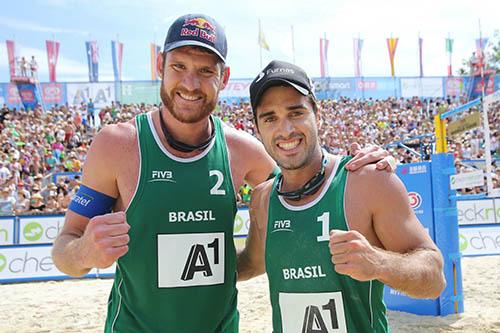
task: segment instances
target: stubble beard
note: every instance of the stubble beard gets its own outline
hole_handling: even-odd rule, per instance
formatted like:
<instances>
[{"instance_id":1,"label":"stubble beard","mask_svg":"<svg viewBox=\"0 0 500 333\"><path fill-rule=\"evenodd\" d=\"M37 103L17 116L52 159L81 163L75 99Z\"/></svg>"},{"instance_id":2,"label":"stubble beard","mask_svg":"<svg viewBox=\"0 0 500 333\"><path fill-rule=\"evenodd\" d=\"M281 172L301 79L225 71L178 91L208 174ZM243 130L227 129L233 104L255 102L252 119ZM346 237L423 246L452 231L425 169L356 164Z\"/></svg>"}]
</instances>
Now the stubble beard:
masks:
<instances>
[{"instance_id":1,"label":"stubble beard","mask_svg":"<svg viewBox=\"0 0 500 333\"><path fill-rule=\"evenodd\" d=\"M313 161L315 154L317 148L316 145L312 145L307 147L304 155L290 158L285 158L281 156L281 155L277 153L272 156L275 160L280 168L288 171L297 170L303 169ZM313 137L313 142L318 142L314 139ZM304 137L302 140L306 140Z\"/></svg>"}]
</instances>

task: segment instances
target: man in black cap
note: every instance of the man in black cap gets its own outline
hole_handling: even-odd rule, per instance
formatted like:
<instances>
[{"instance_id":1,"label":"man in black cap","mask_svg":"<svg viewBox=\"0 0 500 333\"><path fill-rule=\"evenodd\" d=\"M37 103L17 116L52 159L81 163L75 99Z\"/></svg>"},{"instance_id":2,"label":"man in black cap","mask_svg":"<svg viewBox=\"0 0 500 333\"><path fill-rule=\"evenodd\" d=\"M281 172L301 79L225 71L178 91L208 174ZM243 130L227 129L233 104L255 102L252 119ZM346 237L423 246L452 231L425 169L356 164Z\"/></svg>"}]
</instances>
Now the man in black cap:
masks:
<instances>
[{"instance_id":1,"label":"man in black cap","mask_svg":"<svg viewBox=\"0 0 500 333\"><path fill-rule=\"evenodd\" d=\"M272 309L273 332L389 332L383 300L383 283L415 298L437 298L444 288L443 259L438 249L416 217L408 202L408 195L402 183L394 173L378 172L373 165L367 165L352 173L343 167L351 158L331 155L321 149L318 137L319 112L311 81L303 70L295 65L280 61L272 61L250 85L251 102L258 134L267 151L281 168L281 174L255 188L251 198L250 211L251 223L245 249L238 256L238 279L242 281L267 271Z\"/></svg>"},{"instance_id":2,"label":"man in black cap","mask_svg":"<svg viewBox=\"0 0 500 333\"><path fill-rule=\"evenodd\" d=\"M210 115L216 106L219 92L227 85L230 68L226 66L227 44L223 28L213 19L205 15L191 14L178 18L169 29L162 54L158 57L158 71L163 79L160 91L163 104L159 111L143 114L130 122L107 126L98 133L89 150L83 171L82 183L67 212L64 228L54 244L53 259L58 269L72 276L82 276L95 267L104 268L117 263L116 275L109 301L105 332L238 332L236 276L236 253L233 240L233 224L236 211L235 192L245 181L253 187L266 180L275 168L275 164L255 137L223 125L221 120ZM359 159L359 165L376 161L388 154L379 150ZM388 160L383 160L380 169L388 168Z\"/></svg>"}]
</instances>

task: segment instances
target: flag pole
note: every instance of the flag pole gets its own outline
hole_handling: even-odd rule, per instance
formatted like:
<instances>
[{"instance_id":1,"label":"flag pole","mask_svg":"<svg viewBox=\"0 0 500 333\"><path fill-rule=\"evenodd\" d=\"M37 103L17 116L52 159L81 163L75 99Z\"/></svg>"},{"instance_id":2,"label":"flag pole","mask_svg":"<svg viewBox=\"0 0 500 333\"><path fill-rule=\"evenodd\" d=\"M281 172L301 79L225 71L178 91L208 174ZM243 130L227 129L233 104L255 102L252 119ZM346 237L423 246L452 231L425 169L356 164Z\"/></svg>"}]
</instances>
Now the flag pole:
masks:
<instances>
[{"instance_id":1,"label":"flag pole","mask_svg":"<svg viewBox=\"0 0 500 333\"><path fill-rule=\"evenodd\" d=\"M452 49L450 46L450 49L448 53L449 61L449 71L448 76L453 76L452 73ZM448 40L450 44L451 42L451 35L448 31Z\"/></svg>"},{"instance_id":2,"label":"flag pole","mask_svg":"<svg viewBox=\"0 0 500 333\"><path fill-rule=\"evenodd\" d=\"M488 112L488 108L485 104L485 91L484 68L484 58L482 34L480 18L479 21L479 46L481 54L480 61L480 69L482 85L482 104L481 102L483 117L483 129L485 144L485 160L487 188L487 196L493 196L492 170L491 166L492 162L491 153L491 147L489 123L487 112Z\"/></svg>"},{"instance_id":3,"label":"flag pole","mask_svg":"<svg viewBox=\"0 0 500 333\"><path fill-rule=\"evenodd\" d=\"M262 45L260 38L261 40L261 33L262 35L261 26L261 22L259 18L258 22L259 26L259 37L258 35L259 41L259 47L260 63L260 68L258 69L262 69L262 47L261 43Z\"/></svg>"},{"instance_id":4,"label":"flag pole","mask_svg":"<svg viewBox=\"0 0 500 333\"><path fill-rule=\"evenodd\" d=\"M293 64L295 64L295 53L294 36L294 30L293 25L291 25L291 29L292 39L292 50L293 60Z\"/></svg>"}]
</instances>

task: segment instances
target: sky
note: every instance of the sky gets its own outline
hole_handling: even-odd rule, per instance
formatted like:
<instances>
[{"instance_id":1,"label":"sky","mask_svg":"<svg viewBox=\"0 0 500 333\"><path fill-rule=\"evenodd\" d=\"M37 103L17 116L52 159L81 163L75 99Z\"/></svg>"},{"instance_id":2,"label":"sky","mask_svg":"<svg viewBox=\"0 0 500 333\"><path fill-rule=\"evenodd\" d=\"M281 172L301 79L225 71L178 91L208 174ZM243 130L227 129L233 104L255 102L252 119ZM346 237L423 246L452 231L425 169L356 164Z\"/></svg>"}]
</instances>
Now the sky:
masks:
<instances>
[{"instance_id":1,"label":"sky","mask_svg":"<svg viewBox=\"0 0 500 333\"><path fill-rule=\"evenodd\" d=\"M99 81L113 80L110 40L118 40L124 43L122 80L151 80L149 43L153 42L162 45L169 26L177 17L189 13L202 13L214 17L225 29L228 42L227 64L231 67L231 78L254 78L269 61L276 59L293 62L302 67L313 77L320 76L319 39L324 36L330 41L328 56L329 75L333 77L350 77L354 76L353 38L361 37L364 41L362 53L362 72L364 76L390 76L390 66L386 38L391 37L399 38L395 59L396 76L419 76L418 35L423 39L423 67L425 76L446 76L448 57L445 51L445 39L449 36L454 39L452 66L455 74L464 59L468 58L475 49L475 39L479 37L479 23L483 37L500 40L500 0L422 0L416 1L396 0L310 0L304 1L260 0L242 1L142 0L138 1L120 0L35 0L15 1L7 0L0 7L0 83L9 81L7 54L5 40L16 40L16 55L30 58L33 54L38 61L40 82L48 81L48 70L45 40L53 38L61 43L57 68L57 81L88 81L88 70L84 41L96 40L99 47ZM262 63L257 41L259 20L271 51L262 50ZM292 25L295 52L292 52Z\"/></svg>"}]
</instances>

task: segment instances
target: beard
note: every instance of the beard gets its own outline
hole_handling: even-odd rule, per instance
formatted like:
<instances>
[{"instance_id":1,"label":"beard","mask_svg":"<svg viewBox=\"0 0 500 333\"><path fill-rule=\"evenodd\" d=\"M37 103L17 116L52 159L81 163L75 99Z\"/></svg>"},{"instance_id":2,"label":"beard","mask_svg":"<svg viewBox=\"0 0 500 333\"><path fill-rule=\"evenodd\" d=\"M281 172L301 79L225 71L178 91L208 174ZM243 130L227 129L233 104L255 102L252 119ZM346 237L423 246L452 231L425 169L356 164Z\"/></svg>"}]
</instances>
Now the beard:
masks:
<instances>
[{"instance_id":1,"label":"beard","mask_svg":"<svg viewBox=\"0 0 500 333\"><path fill-rule=\"evenodd\" d=\"M170 94L162 87L160 89L160 95L163 103L170 112L174 118L180 122L185 123L195 123L200 121L208 117L212 112L215 108L217 101L218 94L213 100L207 100L206 95L199 93L203 96L204 103L196 110L191 109L189 110L180 110L174 103L174 99L176 92L175 88Z\"/></svg>"}]
</instances>

